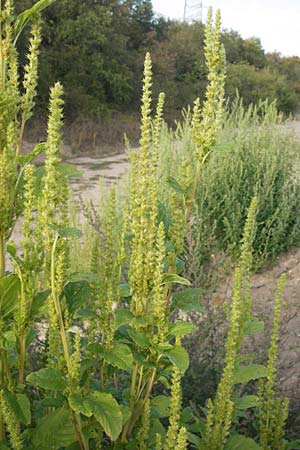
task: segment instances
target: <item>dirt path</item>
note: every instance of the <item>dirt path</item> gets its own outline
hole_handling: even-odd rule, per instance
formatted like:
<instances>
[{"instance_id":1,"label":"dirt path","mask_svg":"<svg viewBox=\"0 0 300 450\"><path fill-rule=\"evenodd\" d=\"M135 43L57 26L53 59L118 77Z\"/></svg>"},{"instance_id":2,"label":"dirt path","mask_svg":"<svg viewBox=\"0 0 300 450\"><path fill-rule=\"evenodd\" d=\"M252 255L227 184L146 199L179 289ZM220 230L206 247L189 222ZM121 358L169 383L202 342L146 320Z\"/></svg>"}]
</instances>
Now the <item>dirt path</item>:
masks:
<instances>
[{"instance_id":1,"label":"dirt path","mask_svg":"<svg viewBox=\"0 0 300 450\"><path fill-rule=\"evenodd\" d=\"M69 158L64 162L74 165L83 175L77 179L71 179L71 186L76 198L81 197L85 200L92 200L93 202L97 202L99 189L99 178L101 177L105 179L108 185L112 184L113 182L122 177L128 172L129 164L126 153L99 158L83 157Z\"/></svg>"}]
</instances>

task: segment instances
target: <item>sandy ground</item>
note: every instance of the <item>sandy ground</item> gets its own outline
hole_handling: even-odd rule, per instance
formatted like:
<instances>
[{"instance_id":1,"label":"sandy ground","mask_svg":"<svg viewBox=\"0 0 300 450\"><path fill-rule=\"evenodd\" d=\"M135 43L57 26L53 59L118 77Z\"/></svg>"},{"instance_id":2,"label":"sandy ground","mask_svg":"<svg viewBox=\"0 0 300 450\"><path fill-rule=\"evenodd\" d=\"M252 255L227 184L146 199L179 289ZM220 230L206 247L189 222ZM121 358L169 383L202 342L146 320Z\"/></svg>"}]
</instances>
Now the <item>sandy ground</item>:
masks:
<instances>
[{"instance_id":1,"label":"sandy ground","mask_svg":"<svg viewBox=\"0 0 300 450\"><path fill-rule=\"evenodd\" d=\"M79 179L71 179L71 185L75 198L81 196L84 200L88 201L92 200L94 204L98 202L99 178L101 177L105 179L107 185L110 185L114 182L122 177L127 173L129 166L127 155L123 153L117 155L99 158L84 157L68 158L65 162L69 164L75 165L78 170L83 174Z\"/></svg>"}]
</instances>

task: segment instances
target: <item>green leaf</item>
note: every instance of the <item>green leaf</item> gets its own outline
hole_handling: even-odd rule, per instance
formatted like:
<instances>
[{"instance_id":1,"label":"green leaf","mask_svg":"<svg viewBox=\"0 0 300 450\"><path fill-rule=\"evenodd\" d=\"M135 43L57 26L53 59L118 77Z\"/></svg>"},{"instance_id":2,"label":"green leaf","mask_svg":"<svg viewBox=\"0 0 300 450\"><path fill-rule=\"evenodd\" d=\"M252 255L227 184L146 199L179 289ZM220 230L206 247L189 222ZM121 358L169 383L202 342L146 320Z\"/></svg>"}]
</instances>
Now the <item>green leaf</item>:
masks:
<instances>
[{"instance_id":1,"label":"green leaf","mask_svg":"<svg viewBox=\"0 0 300 450\"><path fill-rule=\"evenodd\" d=\"M201 290L200 288L187 288L185 289L174 293L173 298L172 305L172 309L179 309L186 312L190 312L194 311L200 313L204 313L204 308L199 302Z\"/></svg>"},{"instance_id":2,"label":"green leaf","mask_svg":"<svg viewBox=\"0 0 300 450\"><path fill-rule=\"evenodd\" d=\"M64 448L77 441L77 437L71 419L71 411L64 408L60 408L43 417L42 419L38 421L36 429L33 438L34 447L41 450L56 450Z\"/></svg>"},{"instance_id":3,"label":"green leaf","mask_svg":"<svg viewBox=\"0 0 300 450\"><path fill-rule=\"evenodd\" d=\"M128 345L120 343L118 343L108 352L103 352L103 354L102 355L105 361L113 366L123 370L129 370L132 368L133 360L133 356L130 349Z\"/></svg>"},{"instance_id":4,"label":"green leaf","mask_svg":"<svg viewBox=\"0 0 300 450\"><path fill-rule=\"evenodd\" d=\"M61 373L58 369L54 368L45 368L35 372L29 374L26 379L29 383L47 390L63 391L67 386L66 382Z\"/></svg>"},{"instance_id":5,"label":"green leaf","mask_svg":"<svg viewBox=\"0 0 300 450\"><path fill-rule=\"evenodd\" d=\"M256 319L252 319L248 321L247 321L243 330L243 334L245 335L249 335L263 332L264 330L264 322L260 321Z\"/></svg>"},{"instance_id":6,"label":"green leaf","mask_svg":"<svg viewBox=\"0 0 300 450\"><path fill-rule=\"evenodd\" d=\"M225 445L224 450L262 450L260 446L252 439L241 435L235 435L231 437L230 437L226 444Z\"/></svg>"},{"instance_id":7,"label":"green leaf","mask_svg":"<svg viewBox=\"0 0 300 450\"><path fill-rule=\"evenodd\" d=\"M170 397L168 397L164 395L160 395L151 399L151 404L152 414L154 411L155 417L160 418L169 417L170 413Z\"/></svg>"},{"instance_id":8,"label":"green leaf","mask_svg":"<svg viewBox=\"0 0 300 450\"><path fill-rule=\"evenodd\" d=\"M82 397L78 394L71 394L68 399L71 409L77 413L82 414L90 418L93 414L93 410L92 412L91 406L88 399Z\"/></svg>"},{"instance_id":9,"label":"green leaf","mask_svg":"<svg viewBox=\"0 0 300 450\"><path fill-rule=\"evenodd\" d=\"M10 407L10 408L14 413L18 421L26 425L29 425L31 421L30 403L26 395L24 394L15 394L11 392L6 392L5 395L7 401Z\"/></svg>"},{"instance_id":10,"label":"green leaf","mask_svg":"<svg viewBox=\"0 0 300 450\"><path fill-rule=\"evenodd\" d=\"M16 274L11 274L7 276L0 279L0 310L1 318L3 319L12 314L13 311L17 308L18 304L18 298L20 290L20 280Z\"/></svg>"},{"instance_id":11,"label":"green leaf","mask_svg":"<svg viewBox=\"0 0 300 450\"><path fill-rule=\"evenodd\" d=\"M82 307L86 307L90 303L91 297L91 289L89 283L85 280L79 280L81 281L68 282L64 287L62 293L65 296L69 312L72 314L78 309Z\"/></svg>"},{"instance_id":12,"label":"green leaf","mask_svg":"<svg viewBox=\"0 0 300 450\"><path fill-rule=\"evenodd\" d=\"M16 344L16 336L14 331L10 330L3 333L3 335L4 339L8 342L7 343L12 345Z\"/></svg>"},{"instance_id":13,"label":"green leaf","mask_svg":"<svg viewBox=\"0 0 300 450\"><path fill-rule=\"evenodd\" d=\"M28 348L28 347L34 340L37 336L38 335L38 331L35 328L31 327L28 330L25 341L25 347Z\"/></svg>"},{"instance_id":14,"label":"green leaf","mask_svg":"<svg viewBox=\"0 0 300 450\"><path fill-rule=\"evenodd\" d=\"M56 226L52 224L48 224L48 227L52 229L58 233L59 235L60 236L64 238L77 238L81 237L81 232L79 229L75 228L63 228L65 229Z\"/></svg>"},{"instance_id":15,"label":"green leaf","mask_svg":"<svg viewBox=\"0 0 300 450\"><path fill-rule=\"evenodd\" d=\"M33 151L25 155L20 155L19 158L19 164L22 166L24 166L30 163L38 156L46 150L46 148L47 144L45 142L37 144L34 148Z\"/></svg>"},{"instance_id":16,"label":"green leaf","mask_svg":"<svg viewBox=\"0 0 300 450\"><path fill-rule=\"evenodd\" d=\"M295 440L286 444L287 446L286 445L286 450L300 450L300 440L296 439L298 440Z\"/></svg>"},{"instance_id":17,"label":"green leaf","mask_svg":"<svg viewBox=\"0 0 300 450\"><path fill-rule=\"evenodd\" d=\"M183 272L185 267L185 262L179 258L176 258L176 273L179 274Z\"/></svg>"},{"instance_id":18,"label":"green leaf","mask_svg":"<svg viewBox=\"0 0 300 450\"><path fill-rule=\"evenodd\" d=\"M178 368L180 372L184 373L187 369L189 365L189 357L187 352L184 347L180 346L175 346L173 349L167 350L164 353L169 359L172 363L172 364Z\"/></svg>"},{"instance_id":19,"label":"green leaf","mask_svg":"<svg viewBox=\"0 0 300 450\"><path fill-rule=\"evenodd\" d=\"M95 273L91 272L72 272L68 277L68 281L72 281L72 282L85 280L86 281L89 283L98 283L99 281L99 275Z\"/></svg>"},{"instance_id":20,"label":"green leaf","mask_svg":"<svg viewBox=\"0 0 300 450\"><path fill-rule=\"evenodd\" d=\"M191 284L190 281L176 274L172 274L166 273L167 274L163 274L163 279L162 284L175 283L183 285L189 285Z\"/></svg>"},{"instance_id":21,"label":"green leaf","mask_svg":"<svg viewBox=\"0 0 300 450\"><path fill-rule=\"evenodd\" d=\"M178 337L184 336L191 333L197 329L197 327L193 324L186 322L176 322L176 323L170 326L169 333L170 335Z\"/></svg>"},{"instance_id":22,"label":"green leaf","mask_svg":"<svg viewBox=\"0 0 300 450\"><path fill-rule=\"evenodd\" d=\"M100 392L94 392L88 399L90 407L94 415L103 428L106 434L114 441L118 438L122 430L122 425L123 419L122 412L120 406L111 394L104 393Z\"/></svg>"},{"instance_id":23,"label":"green leaf","mask_svg":"<svg viewBox=\"0 0 300 450\"><path fill-rule=\"evenodd\" d=\"M158 201L158 217L157 219L158 223L163 222L166 232L170 227L171 225L171 219L169 214L168 213L167 209L164 204L160 201Z\"/></svg>"},{"instance_id":24,"label":"green leaf","mask_svg":"<svg viewBox=\"0 0 300 450\"><path fill-rule=\"evenodd\" d=\"M119 293L120 297L125 298L127 298L131 296L130 288L128 284L120 284L119 287Z\"/></svg>"},{"instance_id":25,"label":"green leaf","mask_svg":"<svg viewBox=\"0 0 300 450\"><path fill-rule=\"evenodd\" d=\"M14 243L15 242L8 242L6 248L8 254L14 259L16 258L17 252L16 247Z\"/></svg>"},{"instance_id":26,"label":"green leaf","mask_svg":"<svg viewBox=\"0 0 300 450\"><path fill-rule=\"evenodd\" d=\"M31 8L26 10L20 14L18 16L15 22L14 28L15 34L15 38L14 43L16 43L20 35L24 28L32 18L36 17L37 13L38 14L44 9L52 4L56 0L39 0L38 2L34 4Z\"/></svg>"},{"instance_id":27,"label":"green leaf","mask_svg":"<svg viewBox=\"0 0 300 450\"><path fill-rule=\"evenodd\" d=\"M175 191L180 194L185 195L186 192L185 191L180 185L175 178L174 178L170 176L167 178L167 182L170 187Z\"/></svg>"},{"instance_id":28,"label":"green leaf","mask_svg":"<svg viewBox=\"0 0 300 450\"><path fill-rule=\"evenodd\" d=\"M261 378L266 377L268 372L266 367L262 365L256 364L249 364L251 365L247 365L239 366L235 373L234 384L244 383L248 383L249 381L254 380Z\"/></svg>"},{"instance_id":29,"label":"green leaf","mask_svg":"<svg viewBox=\"0 0 300 450\"><path fill-rule=\"evenodd\" d=\"M51 292L51 289L47 289L47 290L39 292L39 293L35 295L32 301L31 307L30 316L32 319L36 317L38 317L46 312L47 308L47 303L46 301Z\"/></svg>"},{"instance_id":30,"label":"green leaf","mask_svg":"<svg viewBox=\"0 0 300 450\"><path fill-rule=\"evenodd\" d=\"M150 345L150 341L148 337L145 334L131 328L130 327L127 331L127 332L130 337L139 347L144 348L148 348Z\"/></svg>"},{"instance_id":31,"label":"green leaf","mask_svg":"<svg viewBox=\"0 0 300 450\"><path fill-rule=\"evenodd\" d=\"M115 317L115 328L117 329L126 324L129 324L131 320L133 317L133 315L130 310L122 308L119 308L121 309L117 309L114 313Z\"/></svg>"},{"instance_id":32,"label":"green leaf","mask_svg":"<svg viewBox=\"0 0 300 450\"><path fill-rule=\"evenodd\" d=\"M94 311L86 309L82 308L84 309L79 309L75 311L74 315L74 319L83 318L96 318L98 317L96 313Z\"/></svg>"},{"instance_id":33,"label":"green leaf","mask_svg":"<svg viewBox=\"0 0 300 450\"><path fill-rule=\"evenodd\" d=\"M240 410L244 410L250 408L256 407L258 402L258 397L255 395L244 395L236 400L235 404L236 408Z\"/></svg>"}]
</instances>

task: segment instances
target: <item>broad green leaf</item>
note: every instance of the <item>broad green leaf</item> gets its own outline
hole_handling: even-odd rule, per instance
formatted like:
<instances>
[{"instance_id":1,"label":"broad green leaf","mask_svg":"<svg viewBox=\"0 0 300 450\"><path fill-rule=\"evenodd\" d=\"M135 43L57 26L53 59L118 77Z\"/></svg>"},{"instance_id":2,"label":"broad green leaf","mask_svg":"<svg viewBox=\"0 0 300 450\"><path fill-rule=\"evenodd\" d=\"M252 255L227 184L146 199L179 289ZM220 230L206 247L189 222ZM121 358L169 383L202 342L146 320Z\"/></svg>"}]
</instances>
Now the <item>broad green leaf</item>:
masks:
<instances>
[{"instance_id":1,"label":"broad green leaf","mask_svg":"<svg viewBox=\"0 0 300 450\"><path fill-rule=\"evenodd\" d=\"M70 409L60 408L43 417L42 419L38 421L36 429L33 435L33 442L36 449L41 450L56 450L64 448L77 441L77 437L72 422Z\"/></svg>"},{"instance_id":2,"label":"broad green leaf","mask_svg":"<svg viewBox=\"0 0 300 450\"><path fill-rule=\"evenodd\" d=\"M167 182L170 187L175 191L180 194L185 195L186 192L185 191L176 180L176 179L170 176L167 178Z\"/></svg>"},{"instance_id":3,"label":"broad green leaf","mask_svg":"<svg viewBox=\"0 0 300 450\"><path fill-rule=\"evenodd\" d=\"M118 343L108 352L103 352L102 356L106 362L117 368L125 370L129 370L132 368L133 360L133 356L130 349L127 344Z\"/></svg>"},{"instance_id":4,"label":"broad green leaf","mask_svg":"<svg viewBox=\"0 0 300 450\"><path fill-rule=\"evenodd\" d=\"M201 446L201 438L195 434L190 432L187 433L188 442L192 444L199 450L205 449Z\"/></svg>"},{"instance_id":5,"label":"broad green leaf","mask_svg":"<svg viewBox=\"0 0 300 450\"><path fill-rule=\"evenodd\" d=\"M256 407L257 406L258 398L256 395L244 395L236 400L235 404L236 408L240 410L244 410L250 408Z\"/></svg>"},{"instance_id":6,"label":"broad green leaf","mask_svg":"<svg viewBox=\"0 0 300 450\"><path fill-rule=\"evenodd\" d=\"M17 308L18 304L18 297L20 290L20 280L16 274L11 274L7 276L0 279L0 310L1 318L3 319L7 317Z\"/></svg>"},{"instance_id":7,"label":"broad green leaf","mask_svg":"<svg viewBox=\"0 0 300 450\"><path fill-rule=\"evenodd\" d=\"M72 281L72 282L85 280L86 281L89 283L95 283L99 282L99 275L92 272L74 272L68 276L68 281Z\"/></svg>"},{"instance_id":8,"label":"broad green leaf","mask_svg":"<svg viewBox=\"0 0 300 450\"><path fill-rule=\"evenodd\" d=\"M87 350L93 353L96 353L103 354L104 350L104 347L98 343L92 343L87 346Z\"/></svg>"},{"instance_id":9,"label":"broad green leaf","mask_svg":"<svg viewBox=\"0 0 300 450\"><path fill-rule=\"evenodd\" d=\"M37 336L38 335L38 331L34 328L33 327L29 328L26 336L25 343L26 349L32 343Z\"/></svg>"},{"instance_id":10,"label":"broad green leaf","mask_svg":"<svg viewBox=\"0 0 300 450\"><path fill-rule=\"evenodd\" d=\"M59 235L60 236L64 238L77 238L81 237L81 232L79 229L75 228L61 228L56 226L52 224L48 224L48 228L49 227L58 233Z\"/></svg>"},{"instance_id":11,"label":"broad green leaf","mask_svg":"<svg viewBox=\"0 0 300 450\"><path fill-rule=\"evenodd\" d=\"M235 435L231 437L230 437L226 444L225 445L224 450L262 450L262 449L253 439L240 435Z\"/></svg>"},{"instance_id":12,"label":"broad green leaf","mask_svg":"<svg viewBox=\"0 0 300 450\"><path fill-rule=\"evenodd\" d=\"M166 351L164 353L169 359L172 363L172 364L178 368L180 372L184 373L187 369L189 365L189 357L187 352L184 347L180 346L175 346L174 348Z\"/></svg>"},{"instance_id":13,"label":"broad green leaf","mask_svg":"<svg viewBox=\"0 0 300 450\"><path fill-rule=\"evenodd\" d=\"M14 259L16 258L17 252L16 247L14 242L11 241L7 243L6 249L8 254Z\"/></svg>"},{"instance_id":14,"label":"broad green leaf","mask_svg":"<svg viewBox=\"0 0 300 450\"><path fill-rule=\"evenodd\" d=\"M122 425L123 427L130 418L131 416L131 411L129 407L129 406L124 405L120 405L121 410L122 414Z\"/></svg>"},{"instance_id":15,"label":"broad green leaf","mask_svg":"<svg viewBox=\"0 0 300 450\"><path fill-rule=\"evenodd\" d=\"M10 330L11 331L4 332L3 335L4 339L10 344L15 344L16 342L16 336L14 331Z\"/></svg>"},{"instance_id":16,"label":"broad green leaf","mask_svg":"<svg viewBox=\"0 0 300 450\"><path fill-rule=\"evenodd\" d=\"M62 293L65 296L69 312L72 314L77 310L83 307L85 307L90 303L91 299L91 289L89 283L85 280L79 280L81 281L68 282L64 287Z\"/></svg>"},{"instance_id":17,"label":"broad green leaf","mask_svg":"<svg viewBox=\"0 0 300 450\"><path fill-rule=\"evenodd\" d=\"M267 369L264 365L254 364L249 364L251 365L247 365L239 366L235 373L234 384L244 383L248 383L249 381L254 380L268 376L267 375Z\"/></svg>"},{"instance_id":18,"label":"broad green leaf","mask_svg":"<svg viewBox=\"0 0 300 450\"><path fill-rule=\"evenodd\" d=\"M243 334L246 335L254 334L263 332L264 330L264 322L260 321L256 319L252 319L249 321L247 321L243 330Z\"/></svg>"},{"instance_id":19,"label":"broad green leaf","mask_svg":"<svg viewBox=\"0 0 300 450\"><path fill-rule=\"evenodd\" d=\"M298 440L295 440L286 444L286 450L300 450L300 440L296 439Z\"/></svg>"},{"instance_id":20,"label":"broad green leaf","mask_svg":"<svg viewBox=\"0 0 300 450\"><path fill-rule=\"evenodd\" d=\"M104 393L100 392L95 392L89 396L89 404L92 411L94 415L103 428L106 434L114 441L118 438L122 430L123 417L120 406L111 394Z\"/></svg>"},{"instance_id":21,"label":"broad green leaf","mask_svg":"<svg viewBox=\"0 0 300 450\"><path fill-rule=\"evenodd\" d=\"M157 434L161 436L163 442L165 440L165 436L166 432L164 427L158 418L154 417L151 421L150 424L149 443L151 442L152 444L150 448L150 444L148 448L154 449L155 448L156 436ZM137 450L135 449L137 448L133 449L131 450Z\"/></svg>"},{"instance_id":22,"label":"broad green leaf","mask_svg":"<svg viewBox=\"0 0 300 450\"><path fill-rule=\"evenodd\" d=\"M156 417L161 418L168 417L170 414L170 402L171 398L164 395L160 395L151 399L151 405L152 413L154 413Z\"/></svg>"},{"instance_id":23,"label":"broad green leaf","mask_svg":"<svg viewBox=\"0 0 300 450\"><path fill-rule=\"evenodd\" d=\"M122 326L126 324L129 324L131 320L133 317L133 315L130 310L122 308L121 309L117 309L114 313L115 317L115 328L117 329Z\"/></svg>"},{"instance_id":24,"label":"broad green leaf","mask_svg":"<svg viewBox=\"0 0 300 450\"><path fill-rule=\"evenodd\" d=\"M74 319L83 318L96 318L98 317L96 313L94 311L86 309L79 309L75 311L74 315Z\"/></svg>"},{"instance_id":25,"label":"broad green leaf","mask_svg":"<svg viewBox=\"0 0 300 450\"><path fill-rule=\"evenodd\" d=\"M10 392L6 392L5 395L7 401L11 409L14 413L18 421L26 425L30 425L31 419L30 402L25 394L15 394Z\"/></svg>"},{"instance_id":26,"label":"broad green leaf","mask_svg":"<svg viewBox=\"0 0 300 450\"><path fill-rule=\"evenodd\" d=\"M32 18L35 18L37 14L38 14L44 9L52 4L56 0L39 0L38 2L34 4L31 8L26 10L20 14L18 16L15 23L14 27L15 35L15 39L14 43L16 43L20 35L24 28Z\"/></svg>"},{"instance_id":27,"label":"broad green leaf","mask_svg":"<svg viewBox=\"0 0 300 450\"><path fill-rule=\"evenodd\" d=\"M179 258L176 258L176 273L179 274L183 272L185 267L185 265L184 261Z\"/></svg>"},{"instance_id":28,"label":"broad green leaf","mask_svg":"<svg viewBox=\"0 0 300 450\"><path fill-rule=\"evenodd\" d=\"M190 422L194 419L194 415L193 411L191 407L186 407L182 410L181 415L181 422L186 424Z\"/></svg>"},{"instance_id":29,"label":"broad green leaf","mask_svg":"<svg viewBox=\"0 0 300 450\"><path fill-rule=\"evenodd\" d=\"M167 274L163 274L163 279L162 284L174 283L183 285L187 285L187 286L191 284L190 281L176 274L172 274L166 273Z\"/></svg>"},{"instance_id":30,"label":"broad green leaf","mask_svg":"<svg viewBox=\"0 0 300 450\"><path fill-rule=\"evenodd\" d=\"M197 329L197 328L194 324L186 322L176 322L176 323L170 326L169 333L170 335L178 337L184 336L191 333Z\"/></svg>"},{"instance_id":31,"label":"broad green leaf","mask_svg":"<svg viewBox=\"0 0 300 450\"><path fill-rule=\"evenodd\" d=\"M186 312L190 312L194 311L200 313L204 312L204 308L199 302L201 290L200 288L187 288L183 290L175 293L174 292L172 304L172 309L179 309Z\"/></svg>"},{"instance_id":32,"label":"broad green leaf","mask_svg":"<svg viewBox=\"0 0 300 450\"><path fill-rule=\"evenodd\" d=\"M129 285L127 284L120 284L119 287L119 293L120 297L125 298L129 297L131 296L130 289Z\"/></svg>"},{"instance_id":33,"label":"broad green leaf","mask_svg":"<svg viewBox=\"0 0 300 450\"><path fill-rule=\"evenodd\" d=\"M171 219L166 207L165 206L161 201L158 201L158 220L157 218L158 223L163 222L166 232L170 227L171 225ZM174 251L174 248L173 249Z\"/></svg>"},{"instance_id":34,"label":"broad green leaf","mask_svg":"<svg viewBox=\"0 0 300 450\"><path fill-rule=\"evenodd\" d=\"M47 289L47 290L39 292L39 293L35 295L32 301L30 315L32 319L41 315L45 313L47 309L47 303L46 301L51 292L51 289Z\"/></svg>"},{"instance_id":35,"label":"broad green leaf","mask_svg":"<svg viewBox=\"0 0 300 450\"><path fill-rule=\"evenodd\" d=\"M24 166L30 163L38 156L46 150L46 145L48 145L44 142L36 145L32 151L32 152L29 153L25 155L20 155L19 158L19 164L22 166Z\"/></svg>"},{"instance_id":36,"label":"broad green leaf","mask_svg":"<svg viewBox=\"0 0 300 450\"><path fill-rule=\"evenodd\" d=\"M148 348L150 345L150 341L148 337L143 333L138 331L131 328L130 327L127 331L127 332L130 337L139 347L144 348Z\"/></svg>"},{"instance_id":37,"label":"broad green leaf","mask_svg":"<svg viewBox=\"0 0 300 450\"><path fill-rule=\"evenodd\" d=\"M89 400L85 398L78 394L71 394L68 399L71 409L76 412L84 415L90 418L93 414Z\"/></svg>"},{"instance_id":38,"label":"broad green leaf","mask_svg":"<svg viewBox=\"0 0 300 450\"><path fill-rule=\"evenodd\" d=\"M63 391L66 387L66 382L61 373L58 369L54 368L44 368L36 372L33 372L27 376L26 380L30 383L41 388L48 390Z\"/></svg>"}]
</instances>

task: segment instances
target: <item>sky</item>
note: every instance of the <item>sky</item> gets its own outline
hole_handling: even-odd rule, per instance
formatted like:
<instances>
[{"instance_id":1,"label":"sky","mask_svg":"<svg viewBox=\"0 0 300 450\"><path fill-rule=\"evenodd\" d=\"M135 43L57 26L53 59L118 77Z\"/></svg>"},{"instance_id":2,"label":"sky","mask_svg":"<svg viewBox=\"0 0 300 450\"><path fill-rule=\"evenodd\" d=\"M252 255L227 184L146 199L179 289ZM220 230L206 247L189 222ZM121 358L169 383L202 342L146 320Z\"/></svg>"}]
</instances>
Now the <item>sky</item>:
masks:
<instances>
[{"instance_id":1,"label":"sky","mask_svg":"<svg viewBox=\"0 0 300 450\"><path fill-rule=\"evenodd\" d=\"M263 48L268 52L272 52L276 51L285 56L300 56L300 0L203 0L203 19L205 20L207 12L207 7L211 6L215 9L219 8L221 11L223 28L232 29L238 32L243 38L256 37L260 38ZM184 4L184 0L152 0L155 11L163 16L178 19L183 19ZM200 4L200 0L187 0L190 5Z\"/></svg>"}]
</instances>

